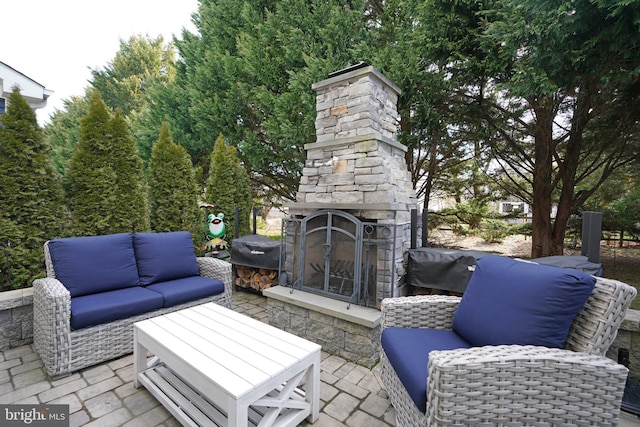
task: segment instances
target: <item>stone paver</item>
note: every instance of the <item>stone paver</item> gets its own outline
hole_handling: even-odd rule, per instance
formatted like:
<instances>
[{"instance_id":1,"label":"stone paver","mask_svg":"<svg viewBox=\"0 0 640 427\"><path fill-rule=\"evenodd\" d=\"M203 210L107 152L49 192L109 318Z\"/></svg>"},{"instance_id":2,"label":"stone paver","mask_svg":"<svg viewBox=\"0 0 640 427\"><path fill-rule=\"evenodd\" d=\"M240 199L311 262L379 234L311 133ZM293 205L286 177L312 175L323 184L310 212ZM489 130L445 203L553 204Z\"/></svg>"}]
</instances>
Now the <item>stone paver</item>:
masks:
<instances>
[{"instance_id":1,"label":"stone paver","mask_svg":"<svg viewBox=\"0 0 640 427\"><path fill-rule=\"evenodd\" d=\"M131 355L54 380L46 376L41 362L30 344L0 353L0 404L15 403L33 404L44 403L69 405L70 415L70 426L109 427L121 426L130 427L179 427L179 423L145 388L133 388L133 359ZM321 413L313 427L382 427L395 426L395 413L379 380L379 364L371 370L323 351L321 366L321 383L320 387ZM265 299L259 294L249 291L234 291L234 310L268 323ZM640 418L623 412L620 427L640 427ZM306 421L301 426L311 426Z\"/></svg>"}]
</instances>

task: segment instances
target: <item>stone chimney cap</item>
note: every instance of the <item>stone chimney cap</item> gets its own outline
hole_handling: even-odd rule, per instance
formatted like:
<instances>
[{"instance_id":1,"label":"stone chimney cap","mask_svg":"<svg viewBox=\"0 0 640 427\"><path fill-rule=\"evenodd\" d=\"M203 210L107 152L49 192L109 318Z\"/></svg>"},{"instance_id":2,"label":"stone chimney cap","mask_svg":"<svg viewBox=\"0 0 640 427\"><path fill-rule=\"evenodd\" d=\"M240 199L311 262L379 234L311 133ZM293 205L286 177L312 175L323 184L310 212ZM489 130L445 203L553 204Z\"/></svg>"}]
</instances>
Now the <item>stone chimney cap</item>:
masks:
<instances>
[{"instance_id":1,"label":"stone chimney cap","mask_svg":"<svg viewBox=\"0 0 640 427\"><path fill-rule=\"evenodd\" d=\"M336 77L337 76L353 71L370 66L371 65L367 63L362 61L354 65L351 65L343 69L332 72L328 74L328 78Z\"/></svg>"},{"instance_id":2,"label":"stone chimney cap","mask_svg":"<svg viewBox=\"0 0 640 427\"><path fill-rule=\"evenodd\" d=\"M400 95L402 90L388 79L374 67L365 62L360 62L360 63L347 67L347 68L330 73L327 79L312 84L312 88L315 92L325 87L341 81L356 78L369 74L373 75L387 86L393 90L396 94Z\"/></svg>"}]
</instances>

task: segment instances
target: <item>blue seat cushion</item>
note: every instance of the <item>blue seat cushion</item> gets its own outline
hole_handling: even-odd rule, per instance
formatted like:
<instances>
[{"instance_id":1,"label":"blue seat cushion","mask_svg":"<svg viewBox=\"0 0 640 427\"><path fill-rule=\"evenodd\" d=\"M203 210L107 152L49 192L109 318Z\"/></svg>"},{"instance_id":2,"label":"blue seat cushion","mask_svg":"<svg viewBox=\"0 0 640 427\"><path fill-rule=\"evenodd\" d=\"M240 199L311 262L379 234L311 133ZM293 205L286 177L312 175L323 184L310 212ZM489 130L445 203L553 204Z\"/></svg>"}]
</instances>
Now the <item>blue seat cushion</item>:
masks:
<instances>
[{"instance_id":1,"label":"blue seat cushion","mask_svg":"<svg viewBox=\"0 0 640 427\"><path fill-rule=\"evenodd\" d=\"M474 346L510 344L535 345L559 348L563 348L570 327L576 315L590 296L595 285L595 278L581 271L531 263L498 256L488 256L478 260L475 270L454 316L453 329L463 338Z\"/></svg>"},{"instance_id":2,"label":"blue seat cushion","mask_svg":"<svg viewBox=\"0 0 640 427\"><path fill-rule=\"evenodd\" d=\"M224 290L224 283L218 280L200 276L190 277L166 281L146 286L145 289L158 293L163 297L163 307L169 307L198 299L221 294Z\"/></svg>"},{"instance_id":3,"label":"blue seat cushion","mask_svg":"<svg viewBox=\"0 0 640 427\"><path fill-rule=\"evenodd\" d=\"M137 315L162 308L163 299L161 295L140 287L132 287L122 289L77 297L71 299L71 327L75 330L91 326L105 323Z\"/></svg>"},{"instance_id":4,"label":"blue seat cushion","mask_svg":"<svg viewBox=\"0 0 640 427\"><path fill-rule=\"evenodd\" d=\"M414 328L387 328L382 331L381 344L386 355L403 385L419 410L424 413L426 409L426 390L428 373L427 369L429 354L432 350L449 350L461 348L469 348L470 344L452 331Z\"/></svg>"},{"instance_id":5,"label":"blue seat cushion","mask_svg":"<svg viewBox=\"0 0 640 427\"><path fill-rule=\"evenodd\" d=\"M49 252L56 277L69 290L71 297L75 297L114 290L138 285L139 279L131 234L125 233L107 235L65 238L51 240L48 244Z\"/></svg>"},{"instance_id":6,"label":"blue seat cushion","mask_svg":"<svg viewBox=\"0 0 640 427\"><path fill-rule=\"evenodd\" d=\"M144 286L155 283L192 276L199 275L199 269L195 255L191 233L184 231L178 232L144 233L137 233L133 235L133 239L140 280L140 284Z\"/></svg>"}]
</instances>

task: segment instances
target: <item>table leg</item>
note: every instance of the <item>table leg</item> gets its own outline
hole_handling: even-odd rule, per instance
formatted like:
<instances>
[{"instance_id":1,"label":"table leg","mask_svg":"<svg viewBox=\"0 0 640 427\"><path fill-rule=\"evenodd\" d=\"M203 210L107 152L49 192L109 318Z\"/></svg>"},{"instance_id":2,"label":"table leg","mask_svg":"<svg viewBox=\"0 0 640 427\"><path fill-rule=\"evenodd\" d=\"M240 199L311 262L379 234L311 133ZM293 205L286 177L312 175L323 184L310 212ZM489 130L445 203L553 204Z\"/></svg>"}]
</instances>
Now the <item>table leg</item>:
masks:
<instances>
[{"instance_id":1,"label":"table leg","mask_svg":"<svg viewBox=\"0 0 640 427\"><path fill-rule=\"evenodd\" d=\"M141 385L138 379L138 374L142 372L146 369L146 361L147 349L143 345L139 343L137 330L134 326L134 364L134 387L138 389Z\"/></svg>"},{"instance_id":2,"label":"table leg","mask_svg":"<svg viewBox=\"0 0 640 427\"><path fill-rule=\"evenodd\" d=\"M248 404L245 399L240 401L230 398L228 408L228 427L248 427Z\"/></svg>"},{"instance_id":3,"label":"table leg","mask_svg":"<svg viewBox=\"0 0 640 427\"><path fill-rule=\"evenodd\" d=\"M320 352L317 352L313 358L312 366L307 370L305 382L305 398L311 405L311 412L308 419L312 424L319 418L319 406L320 384L320 367L321 361Z\"/></svg>"}]
</instances>

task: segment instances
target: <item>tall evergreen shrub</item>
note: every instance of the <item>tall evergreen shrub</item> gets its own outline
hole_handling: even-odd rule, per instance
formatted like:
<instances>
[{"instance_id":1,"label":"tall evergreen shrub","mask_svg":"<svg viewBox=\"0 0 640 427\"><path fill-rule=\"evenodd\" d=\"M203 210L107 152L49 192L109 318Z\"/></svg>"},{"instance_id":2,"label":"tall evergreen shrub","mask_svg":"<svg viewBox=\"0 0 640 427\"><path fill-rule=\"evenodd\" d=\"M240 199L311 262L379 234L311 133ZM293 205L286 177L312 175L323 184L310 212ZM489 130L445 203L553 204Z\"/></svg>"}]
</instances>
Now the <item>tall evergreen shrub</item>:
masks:
<instances>
[{"instance_id":1,"label":"tall evergreen shrub","mask_svg":"<svg viewBox=\"0 0 640 427\"><path fill-rule=\"evenodd\" d=\"M63 234L64 221L67 217L60 180L51 160L51 151L42 130L38 125L35 114L16 87L10 95L7 111L0 118L0 243L2 260L0 262L0 288L20 288L30 286L32 279L44 275L44 266L43 243L48 239L59 237ZM11 271L11 281L9 284L9 271Z\"/></svg>"},{"instance_id":2,"label":"tall evergreen shrub","mask_svg":"<svg viewBox=\"0 0 640 427\"><path fill-rule=\"evenodd\" d=\"M238 236L249 234L250 230L249 220L252 204L252 194L248 174L239 161L235 147L227 146L222 135L217 138L211 157L210 172L206 187L206 201L215 206L215 213L223 212L225 216L226 232L227 241L231 241L236 236L235 223L235 210L238 206L239 214L239 225Z\"/></svg>"},{"instance_id":3,"label":"tall evergreen shrub","mask_svg":"<svg viewBox=\"0 0 640 427\"><path fill-rule=\"evenodd\" d=\"M196 178L190 157L185 148L174 142L167 123L163 121L158 141L154 144L149 165L149 196L151 229L157 232L176 231L183 230L190 231L198 244L203 244L204 226L198 206L198 196Z\"/></svg>"},{"instance_id":4,"label":"tall evergreen shrub","mask_svg":"<svg viewBox=\"0 0 640 427\"><path fill-rule=\"evenodd\" d=\"M88 114L81 119L79 142L69 162L69 168L65 178L66 188L72 215L73 228L75 235L98 235L114 233L148 231L150 227L146 182L143 170L143 163L135 148L135 144L125 121L119 111L112 115L96 89L92 95L89 104Z\"/></svg>"}]
</instances>

